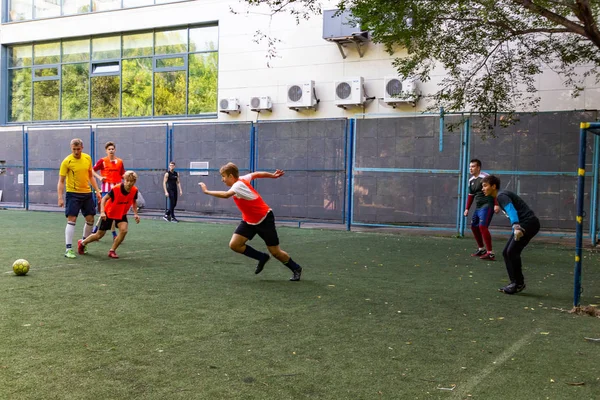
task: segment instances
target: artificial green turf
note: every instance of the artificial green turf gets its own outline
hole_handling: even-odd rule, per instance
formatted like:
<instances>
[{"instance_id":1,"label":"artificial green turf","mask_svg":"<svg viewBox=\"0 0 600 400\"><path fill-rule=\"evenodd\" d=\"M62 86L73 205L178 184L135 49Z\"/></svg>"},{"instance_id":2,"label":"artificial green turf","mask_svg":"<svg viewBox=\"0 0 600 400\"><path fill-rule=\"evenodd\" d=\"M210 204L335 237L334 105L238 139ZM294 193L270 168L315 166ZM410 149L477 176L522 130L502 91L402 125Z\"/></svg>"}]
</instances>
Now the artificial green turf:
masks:
<instances>
[{"instance_id":1,"label":"artificial green turf","mask_svg":"<svg viewBox=\"0 0 600 400\"><path fill-rule=\"evenodd\" d=\"M0 211L1 252L0 269L0 398L5 399L397 399L598 399L600 391L600 344L583 338L600 338L600 319L561 312L571 308L573 292L573 248L534 240L524 253L527 290L512 297L495 291L508 282L501 256L493 263L470 258L473 240L424 235L403 235L289 228L278 229L282 245L304 269L302 282L289 282L290 272L274 259L269 262L261 275L253 275L255 262L227 249L234 224L175 223L146 219L131 228L125 242L118 250L119 260L108 259L109 240L89 245L89 255L70 260L63 257L65 217L58 213ZM582 304L600 302L598 253L585 250ZM17 277L10 271L13 260L26 257L33 266L27 277ZM266 249L259 238L250 243L259 250ZM494 238L499 251L505 239ZM77 226L77 237L83 228L81 217Z\"/></svg>"}]
</instances>

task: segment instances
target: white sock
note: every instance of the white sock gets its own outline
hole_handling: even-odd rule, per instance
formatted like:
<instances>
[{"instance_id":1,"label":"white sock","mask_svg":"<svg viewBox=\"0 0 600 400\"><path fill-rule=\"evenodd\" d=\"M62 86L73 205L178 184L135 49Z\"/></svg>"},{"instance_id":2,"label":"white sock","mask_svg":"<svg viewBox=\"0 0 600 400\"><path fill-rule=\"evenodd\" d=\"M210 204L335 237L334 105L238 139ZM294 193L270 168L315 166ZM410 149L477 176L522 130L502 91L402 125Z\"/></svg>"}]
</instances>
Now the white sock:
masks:
<instances>
[{"instance_id":1,"label":"white sock","mask_svg":"<svg viewBox=\"0 0 600 400\"><path fill-rule=\"evenodd\" d=\"M83 238L84 240L92 233L93 227L94 226L92 222L92 224L87 223L87 221L86 220L83 231Z\"/></svg>"},{"instance_id":2,"label":"white sock","mask_svg":"<svg viewBox=\"0 0 600 400\"><path fill-rule=\"evenodd\" d=\"M72 247L72 243L75 230L75 223L69 222L68 221L65 230L65 234L66 248L68 249Z\"/></svg>"}]
</instances>

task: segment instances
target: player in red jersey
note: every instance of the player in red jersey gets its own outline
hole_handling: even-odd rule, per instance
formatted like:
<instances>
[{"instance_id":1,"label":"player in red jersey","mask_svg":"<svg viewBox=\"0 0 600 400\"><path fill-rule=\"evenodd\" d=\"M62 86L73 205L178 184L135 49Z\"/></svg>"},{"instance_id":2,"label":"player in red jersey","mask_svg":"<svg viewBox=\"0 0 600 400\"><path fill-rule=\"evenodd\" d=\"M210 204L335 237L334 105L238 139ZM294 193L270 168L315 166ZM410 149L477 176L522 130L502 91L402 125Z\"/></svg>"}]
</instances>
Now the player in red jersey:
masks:
<instances>
[{"instance_id":1,"label":"player in red jersey","mask_svg":"<svg viewBox=\"0 0 600 400\"><path fill-rule=\"evenodd\" d=\"M134 186L137 179L137 174L133 171L128 171L123 175L124 183L115 186L102 198L101 205L101 223L98 232L94 233L83 240L78 240L78 250L79 254L85 254L87 244L101 239L109 228L115 224L120 231L114 242L108 254L112 258L119 258L115 251L128 233L128 223L127 214L129 209L133 207L135 222L139 223L140 219L138 214L137 199L138 188Z\"/></svg>"},{"instance_id":2,"label":"player in red jersey","mask_svg":"<svg viewBox=\"0 0 600 400\"><path fill-rule=\"evenodd\" d=\"M93 168L94 174L101 182L101 193L103 197L116 185L122 182L122 177L125 172L123 161L115 155L116 150L116 146L114 142L110 141L105 144L105 148L107 156L97 161ZM117 236L114 224L112 227L113 240ZM98 231L98 226L94 226L93 234ZM96 173L100 170L100 174Z\"/></svg>"},{"instance_id":3,"label":"player in red jersey","mask_svg":"<svg viewBox=\"0 0 600 400\"><path fill-rule=\"evenodd\" d=\"M232 250L258 261L255 273L260 273L270 258L268 254L258 251L245 243L250 240L257 234L261 237L267 246L269 253L281 262L293 272L292 281L299 281L302 273L302 267L295 262L288 254L280 248L273 212L250 183L253 179L262 178L278 178L284 175L284 171L278 170L272 173L268 172L254 172L240 177L238 167L232 163L228 163L220 168L221 179L230 189L226 191L209 191L204 183L199 183L204 193L219 198L226 198L233 197L234 201L242 214L242 220L236 229L230 241L229 246Z\"/></svg>"}]
</instances>

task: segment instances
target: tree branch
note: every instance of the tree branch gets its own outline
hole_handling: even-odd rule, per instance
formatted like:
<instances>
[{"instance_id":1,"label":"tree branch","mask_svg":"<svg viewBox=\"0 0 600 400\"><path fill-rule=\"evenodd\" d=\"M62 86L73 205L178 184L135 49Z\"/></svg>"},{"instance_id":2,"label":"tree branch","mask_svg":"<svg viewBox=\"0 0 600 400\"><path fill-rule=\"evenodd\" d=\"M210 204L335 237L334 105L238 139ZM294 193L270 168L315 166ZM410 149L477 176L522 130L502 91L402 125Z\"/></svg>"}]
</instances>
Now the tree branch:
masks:
<instances>
[{"instance_id":1,"label":"tree branch","mask_svg":"<svg viewBox=\"0 0 600 400\"><path fill-rule=\"evenodd\" d=\"M589 38L596 46L600 47L600 32L593 14L590 8L589 1L587 0L576 0L577 8L573 11L578 18L584 24L585 36Z\"/></svg>"},{"instance_id":2,"label":"tree branch","mask_svg":"<svg viewBox=\"0 0 600 400\"><path fill-rule=\"evenodd\" d=\"M525 8L536 14L540 15L549 20L555 23L566 27L570 31L578 34L583 36L587 36L585 29L580 25L571 21L568 19L545 8L533 2L533 0L512 0L514 4L520 5Z\"/></svg>"}]
</instances>

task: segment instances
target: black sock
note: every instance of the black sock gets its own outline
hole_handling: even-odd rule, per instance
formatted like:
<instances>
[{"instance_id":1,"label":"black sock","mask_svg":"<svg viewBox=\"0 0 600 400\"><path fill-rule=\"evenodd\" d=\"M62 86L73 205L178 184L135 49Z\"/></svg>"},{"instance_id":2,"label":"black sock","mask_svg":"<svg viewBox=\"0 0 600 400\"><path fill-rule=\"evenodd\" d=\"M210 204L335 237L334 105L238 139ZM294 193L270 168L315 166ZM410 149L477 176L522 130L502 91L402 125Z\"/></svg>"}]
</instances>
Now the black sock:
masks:
<instances>
[{"instance_id":1,"label":"black sock","mask_svg":"<svg viewBox=\"0 0 600 400\"><path fill-rule=\"evenodd\" d=\"M290 256L290 259L286 262L283 263L284 265L290 269L290 270L295 271L301 268L295 261L294 262Z\"/></svg>"},{"instance_id":2,"label":"black sock","mask_svg":"<svg viewBox=\"0 0 600 400\"><path fill-rule=\"evenodd\" d=\"M252 258L256 260L263 260L268 257L268 255L257 250L246 244L246 248L243 253L246 256Z\"/></svg>"}]
</instances>

